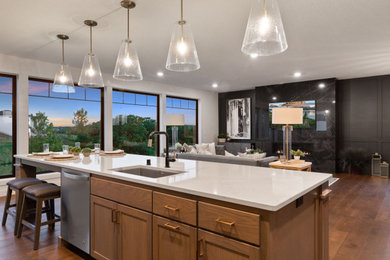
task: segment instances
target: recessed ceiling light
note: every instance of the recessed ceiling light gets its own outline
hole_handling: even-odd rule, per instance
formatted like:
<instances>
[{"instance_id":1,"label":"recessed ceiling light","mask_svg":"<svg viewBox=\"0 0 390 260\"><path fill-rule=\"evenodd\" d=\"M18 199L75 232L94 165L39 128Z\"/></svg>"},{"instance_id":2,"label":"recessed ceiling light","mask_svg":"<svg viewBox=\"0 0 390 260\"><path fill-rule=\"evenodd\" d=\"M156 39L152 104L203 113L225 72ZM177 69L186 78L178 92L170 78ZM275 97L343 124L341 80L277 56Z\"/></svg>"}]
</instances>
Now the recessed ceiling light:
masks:
<instances>
[{"instance_id":1,"label":"recessed ceiling light","mask_svg":"<svg viewBox=\"0 0 390 260\"><path fill-rule=\"evenodd\" d=\"M277 100L277 98L278 97L274 96L273 95L272 100Z\"/></svg>"},{"instance_id":2,"label":"recessed ceiling light","mask_svg":"<svg viewBox=\"0 0 390 260\"><path fill-rule=\"evenodd\" d=\"M164 73L162 71L158 71L160 72L157 72L157 76L162 77L164 76Z\"/></svg>"},{"instance_id":3,"label":"recessed ceiling light","mask_svg":"<svg viewBox=\"0 0 390 260\"><path fill-rule=\"evenodd\" d=\"M218 86L218 84L217 83L213 83L212 86L213 88L217 88Z\"/></svg>"},{"instance_id":4,"label":"recessed ceiling light","mask_svg":"<svg viewBox=\"0 0 390 260\"><path fill-rule=\"evenodd\" d=\"M326 85L325 84L325 83L321 83L317 86L322 89L323 87L324 89Z\"/></svg>"},{"instance_id":5,"label":"recessed ceiling light","mask_svg":"<svg viewBox=\"0 0 390 260\"><path fill-rule=\"evenodd\" d=\"M250 56L252 59L256 59L258 56L259 55L255 53L251 53L253 54L250 54Z\"/></svg>"},{"instance_id":6,"label":"recessed ceiling light","mask_svg":"<svg viewBox=\"0 0 390 260\"><path fill-rule=\"evenodd\" d=\"M330 111L329 110L325 110L325 113L328 114L329 114Z\"/></svg>"},{"instance_id":7,"label":"recessed ceiling light","mask_svg":"<svg viewBox=\"0 0 390 260\"><path fill-rule=\"evenodd\" d=\"M331 102L334 104L337 102L334 100Z\"/></svg>"},{"instance_id":8,"label":"recessed ceiling light","mask_svg":"<svg viewBox=\"0 0 390 260\"><path fill-rule=\"evenodd\" d=\"M302 73L300 72L295 72L293 76L296 78L298 78L302 76Z\"/></svg>"}]
</instances>

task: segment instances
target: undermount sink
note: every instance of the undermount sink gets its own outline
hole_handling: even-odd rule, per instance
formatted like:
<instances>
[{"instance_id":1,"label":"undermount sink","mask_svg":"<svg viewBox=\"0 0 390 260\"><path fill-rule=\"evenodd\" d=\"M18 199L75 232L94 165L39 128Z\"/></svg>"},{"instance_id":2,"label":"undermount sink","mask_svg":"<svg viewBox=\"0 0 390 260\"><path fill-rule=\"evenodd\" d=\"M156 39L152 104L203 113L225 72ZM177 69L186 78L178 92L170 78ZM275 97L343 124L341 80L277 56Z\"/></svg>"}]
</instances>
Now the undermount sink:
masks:
<instances>
[{"instance_id":1,"label":"undermount sink","mask_svg":"<svg viewBox=\"0 0 390 260\"><path fill-rule=\"evenodd\" d=\"M177 174L182 173L185 171L181 171L166 169L164 169L147 166L136 166L134 167L130 167L122 168L110 169L113 171L136 175L151 178L159 178Z\"/></svg>"}]
</instances>

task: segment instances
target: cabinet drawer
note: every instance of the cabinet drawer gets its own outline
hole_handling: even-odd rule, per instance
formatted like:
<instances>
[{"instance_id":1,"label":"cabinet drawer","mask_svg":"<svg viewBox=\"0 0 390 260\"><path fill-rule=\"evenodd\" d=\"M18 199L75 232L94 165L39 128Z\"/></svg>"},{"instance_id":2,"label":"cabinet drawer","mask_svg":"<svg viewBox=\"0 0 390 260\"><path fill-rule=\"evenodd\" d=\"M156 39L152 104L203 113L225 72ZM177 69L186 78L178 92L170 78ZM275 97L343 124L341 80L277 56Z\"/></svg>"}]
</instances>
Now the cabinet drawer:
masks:
<instances>
[{"instance_id":1,"label":"cabinet drawer","mask_svg":"<svg viewBox=\"0 0 390 260\"><path fill-rule=\"evenodd\" d=\"M131 206L148 211L152 212L152 191L130 185L114 182L97 178L91 177L91 194L98 196L121 203L127 205Z\"/></svg>"},{"instance_id":2,"label":"cabinet drawer","mask_svg":"<svg viewBox=\"0 0 390 260\"><path fill-rule=\"evenodd\" d=\"M226 236L239 239L245 241L259 245L260 237L260 217L258 214L250 213L225 207L215 205L203 202L199 202L198 207L198 217L199 227L222 234Z\"/></svg>"},{"instance_id":3,"label":"cabinet drawer","mask_svg":"<svg viewBox=\"0 0 390 260\"><path fill-rule=\"evenodd\" d=\"M153 215L153 260L196 260L197 244L197 229L188 225L179 223L171 220Z\"/></svg>"},{"instance_id":4,"label":"cabinet drawer","mask_svg":"<svg viewBox=\"0 0 390 260\"><path fill-rule=\"evenodd\" d=\"M172 219L187 223L196 226L196 207L197 209L196 201L184 198L166 194L158 192L153 192L153 213Z\"/></svg>"},{"instance_id":5,"label":"cabinet drawer","mask_svg":"<svg viewBox=\"0 0 390 260\"><path fill-rule=\"evenodd\" d=\"M260 248L255 246L254 246L228 238L208 232L203 230L199 230L198 233L198 253L199 259L225 260L228 259L236 259L259 260L260 258Z\"/></svg>"}]
</instances>

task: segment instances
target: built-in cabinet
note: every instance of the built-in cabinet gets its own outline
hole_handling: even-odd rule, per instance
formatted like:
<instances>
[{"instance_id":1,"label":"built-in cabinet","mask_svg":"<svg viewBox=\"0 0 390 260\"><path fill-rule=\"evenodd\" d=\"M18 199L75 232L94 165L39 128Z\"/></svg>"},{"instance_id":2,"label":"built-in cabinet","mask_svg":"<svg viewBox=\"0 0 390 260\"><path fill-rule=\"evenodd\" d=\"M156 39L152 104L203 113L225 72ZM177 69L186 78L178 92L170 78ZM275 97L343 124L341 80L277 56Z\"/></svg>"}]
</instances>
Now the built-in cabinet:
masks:
<instances>
[{"instance_id":1,"label":"built-in cabinet","mask_svg":"<svg viewBox=\"0 0 390 260\"><path fill-rule=\"evenodd\" d=\"M190 195L158 190L134 184L93 176L91 182L91 254L95 259L180 260L210 259L217 260L241 259L258 260L277 260L286 259L287 254L292 259L307 259L324 260L328 259L327 248L328 233L326 232L327 226L327 199L318 195L321 187L303 196L300 204L291 203L278 212L269 212L238 205L236 206Z\"/></svg>"},{"instance_id":2,"label":"built-in cabinet","mask_svg":"<svg viewBox=\"0 0 390 260\"><path fill-rule=\"evenodd\" d=\"M150 249L152 245L152 214L108 200L92 195L91 198L91 254L94 258L99 259L148 260L152 259L152 253Z\"/></svg>"}]
</instances>

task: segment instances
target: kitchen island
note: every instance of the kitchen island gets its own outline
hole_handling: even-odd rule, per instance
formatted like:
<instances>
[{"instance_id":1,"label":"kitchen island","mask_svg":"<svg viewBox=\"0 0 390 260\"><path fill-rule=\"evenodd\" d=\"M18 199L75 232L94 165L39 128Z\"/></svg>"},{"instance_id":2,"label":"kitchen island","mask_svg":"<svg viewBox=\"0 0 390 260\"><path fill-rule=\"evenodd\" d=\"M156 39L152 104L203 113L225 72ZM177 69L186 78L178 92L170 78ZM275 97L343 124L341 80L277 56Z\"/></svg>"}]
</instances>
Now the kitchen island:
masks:
<instances>
[{"instance_id":1,"label":"kitchen island","mask_svg":"<svg viewBox=\"0 0 390 260\"><path fill-rule=\"evenodd\" d=\"M84 157L71 161L48 161L23 155L16 155L17 178L35 177L37 167L55 171L74 171L90 174L90 222L90 234L89 253L96 259L270 259L328 259L328 182L330 174L301 172L267 168L185 160L178 160L166 171L164 158L137 155ZM159 169L171 175L155 178L137 175ZM146 166L147 158L151 160L151 166ZM120 171L129 171L135 174Z\"/></svg>"}]
</instances>

